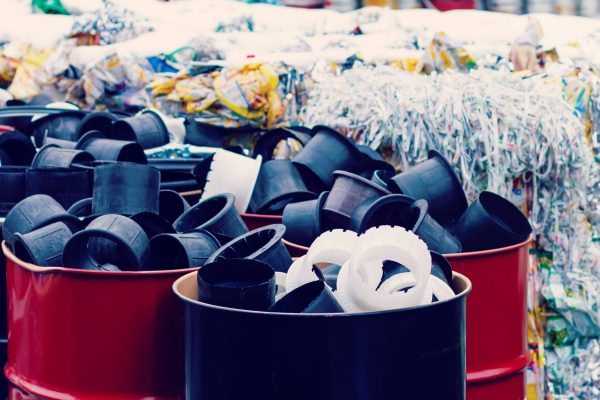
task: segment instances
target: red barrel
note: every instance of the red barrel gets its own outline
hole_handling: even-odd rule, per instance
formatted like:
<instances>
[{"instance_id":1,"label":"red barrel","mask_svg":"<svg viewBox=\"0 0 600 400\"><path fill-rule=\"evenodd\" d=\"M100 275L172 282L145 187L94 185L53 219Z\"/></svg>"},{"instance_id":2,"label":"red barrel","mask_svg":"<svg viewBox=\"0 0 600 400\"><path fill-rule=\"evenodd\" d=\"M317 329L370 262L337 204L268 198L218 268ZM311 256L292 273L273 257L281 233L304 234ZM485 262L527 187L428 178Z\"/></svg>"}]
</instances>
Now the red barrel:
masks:
<instances>
[{"instance_id":1,"label":"red barrel","mask_svg":"<svg viewBox=\"0 0 600 400\"><path fill-rule=\"evenodd\" d=\"M527 345L527 277L529 256L528 252L531 239L516 245L492 250L446 255L452 266L453 270L467 276L473 284L473 290L467 303L467 400L522 400L526 398L526 386L525 369L529 361L529 353ZM284 241L292 257L299 257L305 254L309 248Z\"/></svg>"},{"instance_id":2,"label":"red barrel","mask_svg":"<svg viewBox=\"0 0 600 400\"><path fill-rule=\"evenodd\" d=\"M249 214L240 214L243 220L247 226L250 231L269 225L274 224L282 224L282 215L271 215Z\"/></svg>"},{"instance_id":3,"label":"red barrel","mask_svg":"<svg viewBox=\"0 0 600 400\"><path fill-rule=\"evenodd\" d=\"M522 243L504 248L485 251L446 255L452 266L453 270L467 276L473 282L473 290L467 304L467 400L522 400L526 398L525 369L529 361L529 353L527 345L527 279L530 239Z\"/></svg>"},{"instance_id":4,"label":"red barrel","mask_svg":"<svg viewBox=\"0 0 600 400\"><path fill-rule=\"evenodd\" d=\"M171 287L174 281L194 269L144 272L105 272L68 269L60 267L38 267L18 260L3 242L2 247L6 259L8 314L8 362L5 368L5 374L10 382L28 394L48 399L178 399L184 397L183 332L182 305L172 293Z\"/></svg>"},{"instance_id":5,"label":"red barrel","mask_svg":"<svg viewBox=\"0 0 600 400\"><path fill-rule=\"evenodd\" d=\"M443 11L447 11L461 9L475 9L475 0L431 0L431 2L438 10Z\"/></svg>"}]
</instances>

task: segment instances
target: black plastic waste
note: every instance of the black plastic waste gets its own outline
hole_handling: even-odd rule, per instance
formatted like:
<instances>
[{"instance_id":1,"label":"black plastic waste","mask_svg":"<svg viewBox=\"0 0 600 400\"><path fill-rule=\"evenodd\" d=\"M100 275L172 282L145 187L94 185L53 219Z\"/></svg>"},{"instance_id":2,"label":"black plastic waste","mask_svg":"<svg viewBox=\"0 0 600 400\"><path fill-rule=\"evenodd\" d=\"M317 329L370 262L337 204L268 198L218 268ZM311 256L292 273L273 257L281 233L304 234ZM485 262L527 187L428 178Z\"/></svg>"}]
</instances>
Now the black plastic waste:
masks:
<instances>
[{"instance_id":1,"label":"black plastic waste","mask_svg":"<svg viewBox=\"0 0 600 400\"><path fill-rule=\"evenodd\" d=\"M45 167L43 168L31 168L26 171L26 192L27 196L38 194L47 194L57 201L66 209L70 208L73 204L82 199L92 196L92 186L90 176L88 172L84 170L76 168L65 168Z\"/></svg>"},{"instance_id":2,"label":"black plastic waste","mask_svg":"<svg viewBox=\"0 0 600 400\"><path fill-rule=\"evenodd\" d=\"M388 189L387 184L387 183L395 174L395 172L386 170L378 170L374 171L372 176L371 181L381 186L386 189Z\"/></svg>"},{"instance_id":3,"label":"black plastic waste","mask_svg":"<svg viewBox=\"0 0 600 400\"><path fill-rule=\"evenodd\" d=\"M286 227L280 224L273 224L260 228L256 229L234 239L221 247L209 258L208 262L212 262L222 258L228 259L233 258L255 259L264 262L276 271L282 272L286 272L292 263L292 259L282 240Z\"/></svg>"},{"instance_id":4,"label":"black plastic waste","mask_svg":"<svg viewBox=\"0 0 600 400\"><path fill-rule=\"evenodd\" d=\"M67 211L68 213L77 217L84 218L89 217L92 213L92 205L93 199L91 197L80 200L72 205Z\"/></svg>"},{"instance_id":5,"label":"black plastic waste","mask_svg":"<svg viewBox=\"0 0 600 400\"><path fill-rule=\"evenodd\" d=\"M119 119L119 117L113 113L102 111L90 113L83 118L78 125L76 134L77 138L81 137L86 133L92 131L99 131L106 134L107 136L111 134L112 130L113 123Z\"/></svg>"},{"instance_id":6,"label":"black plastic waste","mask_svg":"<svg viewBox=\"0 0 600 400\"><path fill-rule=\"evenodd\" d=\"M273 159L273 154L278 144L283 140L291 139L297 141L303 148L311 139L311 135L300 131L286 128L278 128L263 132L254 145L253 153L253 157L262 156L264 162Z\"/></svg>"},{"instance_id":7,"label":"black plastic waste","mask_svg":"<svg viewBox=\"0 0 600 400\"><path fill-rule=\"evenodd\" d=\"M461 253L461 242L428 214L428 203L424 200L416 200L404 213L402 226L407 229L413 231L419 238L425 242L430 250L443 254Z\"/></svg>"},{"instance_id":8,"label":"black plastic waste","mask_svg":"<svg viewBox=\"0 0 600 400\"><path fill-rule=\"evenodd\" d=\"M14 242L14 235L17 233L25 234L39 228L57 222L63 222L69 227L72 232L76 232L79 228L81 223L78 218L66 212L64 208L55 200L47 195L34 195L26 198L15 205L7 215L2 226L3 238L12 249Z\"/></svg>"},{"instance_id":9,"label":"black plastic waste","mask_svg":"<svg viewBox=\"0 0 600 400\"><path fill-rule=\"evenodd\" d=\"M282 222L286 227L286 231L284 238L290 242L304 246L309 246L325 229L325 222L322 217L322 208L327 198L329 192L322 192L317 199L288 204L283 211Z\"/></svg>"},{"instance_id":10,"label":"black plastic waste","mask_svg":"<svg viewBox=\"0 0 600 400\"><path fill-rule=\"evenodd\" d=\"M149 110L144 110L137 115L130 117L124 118L114 122L111 137L115 139L131 141L137 142L143 149L147 149L161 146L169 143L169 132L161 117L156 112Z\"/></svg>"},{"instance_id":11,"label":"black plastic waste","mask_svg":"<svg viewBox=\"0 0 600 400\"><path fill-rule=\"evenodd\" d=\"M77 128L82 120L85 116L86 112L79 110L72 110L59 113L49 114L37 119L29 124L27 131L33 138L36 146L41 148L45 136L47 135L54 138L71 141L77 141L79 137L77 135Z\"/></svg>"},{"instance_id":12,"label":"black plastic waste","mask_svg":"<svg viewBox=\"0 0 600 400\"><path fill-rule=\"evenodd\" d=\"M55 144L47 144L40 149L32 161L32 167L36 168L39 167L54 167L69 168L75 163L81 163L94 161L94 157L88 152L80 150L62 148Z\"/></svg>"},{"instance_id":13,"label":"black plastic waste","mask_svg":"<svg viewBox=\"0 0 600 400\"><path fill-rule=\"evenodd\" d=\"M159 195L159 214L168 221L172 224L186 211L190 208L189 203L178 192L171 190L160 190ZM162 178L162 172L161 174L161 180Z\"/></svg>"},{"instance_id":14,"label":"black plastic waste","mask_svg":"<svg viewBox=\"0 0 600 400\"><path fill-rule=\"evenodd\" d=\"M337 170L351 170L361 160L362 156L352 139L348 138L336 130L322 126L317 126L313 128L314 136L301 151L293 158L293 162L299 170L309 190L319 193L330 188L334 182L333 172Z\"/></svg>"},{"instance_id":15,"label":"black plastic waste","mask_svg":"<svg viewBox=\"0 0 600 400\"><path fill-rule=\"evenodd\" d=\"M303 285L288 293L268 310L271 312L286 313L299 313L318 314L325 313L329 314L334 313L344 313L343 309L336 299L331 291L327 287L323 281L317 280Z\"/></svg>"},{"instance_id":16,"label":"black plastic waste","mask_svg":"<svg viewBox=\"0 0 600 400\"><path fill-rule=\"evenodd\" d=\"M307 190L300 174L294 165L288 160L272 160L262 163L259 174L250 202L250 208L254 213L261 214L280 214L287 204L312 199L316 197L314 193Z\"/></svg>"},{"instance_id":17,"label":"black plastic waste","mask_svg":"<svg viewBox=\"0 0 600 400\"><path fill-rule=\"evenodd\" d=\"M94 168L93 200L92 211L93 215L110 214L134 215L142 212L159 213L159 191L160 173L156 168L146 165L131 163L110 163Z\"/></svg>"},{"instance_id":18,"label":"black plastic waste","mask_svg":"<svg viewBox=\"0 0 600 400\"><path fill-rule=\"evenodd\" d=\"M276 283L274 270L264 262L248 259L224 259L208 263L198 270L197 276L198 294L198 299L206 303L224 307L229 307L238 309L264 311L273 305L275 301Z\"/></svg>"},{"instance_id":19,"label":"black plastic waste","mask_svg":"<svg viewBox=\"0 0 600 400\"><path fill-rule=\"evenodd\" d=\"M415 201L411 197L403 195L392 194L379 197L373 197L364 201L358 205L352 214L348 228L358 233L362 233L370 228L384 225L399 226L403 226L403 214L411 205Z\"/></svg>"},{"instance_id":20,"label":"black plastic waste","mask_svg":"<svg viewBox=\"0 0 600 400\"><path fill-rule=\"evenodd\" d=\"M365 201L374 197L380 197L390 193L389 191L363 177L344 171L334 171L335 182L328 197L323 207L323 213L340 228L348 228L353 213L358 206Z\"/></svg>"},{"instance_id":21,"label":"black plastic waste","mask_svg":"<svg viewBox=\"0 0 600 400\"><path fill-rule=\"evenodd\" d=\"M447 284L450 284L452 281L452 270L450 262L446 259L443 255L436 252L430 251L430 253L432 260L432 265L431 274L437 277L443 281Z\"/></svg>"},{"instance_id":22,"label":"black plastic waste","mask_svg":"<svg viewBox=\"0 0 600 400\"><path fill-rule=\"evenodd\" d=\"M85 229L77 233L66 243L63 254L64 267L91 270L140 270L146 261L149 251L149 240L141 227L129 218L120 215L108 214L94 219ZM87 245L92 238L99 238L109 240L117 246L118 264L114 265L111 261L115 259L115 254L105 254L94 252L92 247Z\"/></svg>"},{"instance_id":23,"label":"black plastic waste","mask_svg":"<svg viewBox=\"0 0 600 400\"><path fill-rule=\"evenodd\" d=\"M466 337L465 314L466 296L472 287L467 280L457 276L452 283L457 296L447 301L406 309L354 314L325 314L313 315L247 311L216 306L198 301L198 290L195 273L175 282L174 290L185 304L186 332L186 389L188 398L217 400L234 399L256 399L269 400L292 399L341 400L408 399L464 400L466 395L465 344Z\"/></svg>"},{"instance_id":24,"label":"black plastic waste","mask_svg":"<svg viewBox=\"0 0 600 400\"><path fill-rule=\"evenodd\" d=\"M392 173L392 177L395 172L395 170L393 166L385 161L381 160L376 160L368 158L363 158L353 169L356 174L363 177L368 179L372 179L374 173L379 170L383 170Z\"/></svg>"},{"instance_id":25,"label":"black plastic waste","mask_svg":"<svg viewBox=\"0 0 600 400\"><path fill-rule=\"evenodd\" d=\"M461 216L468 206L467 199L458 177L446 158L439 151L431 150L428 155L429 159L414 166L406 171L394 176L388 183L388 189L393 192L405 194L417 200L424 199L429 203L429 213L436 221L445 226L454 222Z\"/></svg>"},{"instance_id":26,"label":"black plastic waste","mask_svg":"<svg viewBox=\"0 0 600 400\"><path fill-rule=\"evenodd\" d=\"M342 266L338 265L332 264L320 270L321 274L323 277L323 281L329 285L333 290L337 290L337 279Z\"/></svg>"},{"instance_id":27,"label":"black plastic waste","mask_svg":"<svg viewBox=\"0 0 600 400\"><path fill-rule=\"evenodd\" d=\"M454 227L454 232L463 245L463 251L476 251L492 249L518 244L528 239L532 232L532 228L524 214L513 204L508 200L491 192L483 191L475 202L473 202Z\"/></svg>"},{"instance_id":28,"label":"black plastic waste","mask_svg":"<svg viewBox=\"0 0 600 400\"><path fill-rule=\"evenodd\" d=\"M65 140L54 138L46 134L46 135L43 140L43 146L50 144L56 145L64 149L75 149L77 144L77 142Z\"/></svg>"},{"instance_id":29,"label":"black plastic waste","mask_svg":"<svg viewBox=\"0 0 600 400\"><path fill-rule=\"evenodd\" d=\"M39 266L63 266L63 250L66 243L71 238L73 234L66 224L62 222L56 222L24 234L16 233L14 246L15 254L20 260Z\"/></svg>"},{"instance_id":30,"label":"black plastic waste","mask_svg":"<svg viewBox=\"0 0 600 400\"><path fill-rule=\"evenodd\" d=\"M384 161L384 160L381 154L367 145L356 145L357 148L363 157L364 158L372 159L373 160Z\"/></svg>"},{"instance_id":31,"label":"black plastic waste","mask_svg":"<svg viewBox=\"0 0 600 400\"><path fill-rule=\"evenodd\" d=\"M85 134L78 142L76 148L81 150L85 150L94 156L96 160L128 162L143 164L147 164L147 158L141 146L137 143L131 141L115 140L105 138L105 134L98 131L92 131Z\"/></svg>"},{"instance_id":32,"label":"black plastic waste","mask_svg":"<svg viewBox=\"0 0 600 400\"><path fill-rule=\"evenodd\" d=\"M186 211L175 221L173 225L177 232L184 233L196 229L203 229L208 231L217 237L222 244L248 232L248 229L234 205L235 197L231 194L223 194L208 198L203 200Z\"/></svg>"},{"instance_id":33,"label":"black plastic waste","mask_svg":"<svg viewBox=\"0 0 600 400\"><path fill-rule=\"evenodd\" d=\"M228 137L237 136L246 136L252 134L257 129L244 127L238 128L227 128L208 124L197 121L194 117L189 116L185 120L184 124L186 129L185 143L197 146L218 147L223 147L225 141Z\"/></svg>"},{"instance_id":34,"label":"black plastic waste","mask_svg":"<svg viewBox=\"0 0 600 400\"><path fill-rule=\"evenodd\" d=\"M175 229L173 228L172 223L160 215L149 212L144 212L133 215L130 218L139 225L140 225L150 240L157 235L163 234L176 233Z\"/></svg>"},{"instance_id":35,"label":"black plastic waste","mask_svg":"<svg viewBox=\"0 0 600 400\"><path fill-rule=\"evenodd\" d=\"M35 147L31 141L30 138L21 132L16 130L14 131L7 131L1 134L0 135L0 150L8 157L9 161L5 161L5 157L3 156L2 165L13 165L30 166L33 159L36 153Z\"/></svg>"},{"instance_id":36,"label":"black plastic waste","mask_svg":"<svg viewBox=\"0 0 600 400\"><path fill-rule=\"evenodd\" d=\"M146 263L146 270L161 270L202 267L210 256L221 246L215 237L207 231L201 230L197 230L188 233L168 234L161 234L154 237L150 240L150 254Z\"/></svg>"},{"instance_id":37,"label":"black plastic waste","mask_svg":"<svg viewBox=\"0 0 600 400\"><path fill-rule=\"evenodd\" d=\"M11 210L13 206L26 197L26 171L27 167L21 166L0 166L0 188L3 188L0 191L0 216L4 216Z\"/></svg>"}]
</instances>

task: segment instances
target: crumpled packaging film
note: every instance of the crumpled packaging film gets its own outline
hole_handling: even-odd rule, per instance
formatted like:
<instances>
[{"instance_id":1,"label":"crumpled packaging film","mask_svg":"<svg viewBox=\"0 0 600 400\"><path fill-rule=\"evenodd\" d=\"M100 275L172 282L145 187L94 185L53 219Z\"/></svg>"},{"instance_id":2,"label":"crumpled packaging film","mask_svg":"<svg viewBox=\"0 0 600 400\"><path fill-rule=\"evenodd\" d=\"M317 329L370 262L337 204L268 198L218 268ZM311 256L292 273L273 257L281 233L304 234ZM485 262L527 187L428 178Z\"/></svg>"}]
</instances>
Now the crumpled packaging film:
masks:
<instances>
[{"instance_id":1,"label":"crumpled packaging film","mask_svg":"<svg viewBox=\"0 0 600 400\"><path fill-rule=\"evenodd\" d=\"M101 108L105 107L119 109L125 109L129 107L144 107L151 103L150 99L144 89L151 80L153 72L151 67L145 59L124 58L115 53L108 56L83 71L83 77L67 92L67 100L84 107L93 108Z\"/></svg>"},{"instance_id":2,"label":"crumpled packaging film","mask_svg":"<svg viewBox=\"0 0 600 400\"><path fill-rule=\"evenodd\" d=\"M456 69L462 71L469 71L476 68L477 64L474 58L470 56L468 52L462 47L456 43L448 36L443 32L437 32L434 36L424 54L422 60L425 72L440 72L452 69Z\"/></svg>"},{"instance_id":3,"label":"crumpled packaging film","mask_svg":"<svg viewBox=\"0 0 600 400\"><path fill-rule=\"evenodd\" d=\"M32 46L23 44L24 50L12 81L8 89L11 95L16 99L29 99L40 94L41 90L39 79L43 69L43 65L48 56L52 53L53 49L49 48L45 48L39 49Z\"/></svg>"}]
</instances>

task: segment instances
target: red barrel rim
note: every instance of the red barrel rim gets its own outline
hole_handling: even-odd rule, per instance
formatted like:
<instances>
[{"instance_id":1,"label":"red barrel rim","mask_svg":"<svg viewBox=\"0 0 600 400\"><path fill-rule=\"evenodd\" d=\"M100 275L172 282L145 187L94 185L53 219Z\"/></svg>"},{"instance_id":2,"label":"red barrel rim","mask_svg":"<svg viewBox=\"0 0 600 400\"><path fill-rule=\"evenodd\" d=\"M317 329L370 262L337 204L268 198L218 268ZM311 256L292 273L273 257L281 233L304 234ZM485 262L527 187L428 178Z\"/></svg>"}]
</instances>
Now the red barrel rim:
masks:
<instances>
[{"instance_id":1,"label":"red barrel rim","mask_svg":"<svg viewBox=\"0 0 600 400\"><path fill-rule=\"evenodd\" d=\"M520 243L505 247L487 250L471 252L458 253L454 253L444 254L444 256L452 259L474 257L481 256L504 253L505 252L509 252L524 246L532 242L533 240L533 236L530 236L528 239ZM309 247L299 245L288 241L283 239L284 244L288 247L294 249L305 252L309 250Z\"/></svg>"},{"instance_id":2,"label":"red barrel rim","mask_svg":"<svg viewBox=\"0 0 600 400\"><path fill-rule=\"evenodd\" d=\"M78 269L74 269L62 267L41 267L34 264L28 263L16 257L8 247L4 240L2 243L2 250L5 256L17 265L32 272L41 273L48 273L57 272L76 275L92 275L106 277L121 277L125 278L140 277L142 276L147 277L170 275L178 275L195 271L198 268L189 268L168 270L150 271L98 271Z\"/></svg>"}]
</instances>

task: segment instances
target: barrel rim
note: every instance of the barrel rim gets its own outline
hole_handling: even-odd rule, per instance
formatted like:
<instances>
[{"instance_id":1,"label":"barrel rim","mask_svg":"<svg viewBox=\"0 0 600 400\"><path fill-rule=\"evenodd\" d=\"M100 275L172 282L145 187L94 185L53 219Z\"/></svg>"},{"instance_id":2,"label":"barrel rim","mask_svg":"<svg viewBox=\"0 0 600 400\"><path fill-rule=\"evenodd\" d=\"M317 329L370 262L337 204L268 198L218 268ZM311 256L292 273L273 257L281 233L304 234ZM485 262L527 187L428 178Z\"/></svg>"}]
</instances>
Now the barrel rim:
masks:
<instances>
[{"instance_id":1,"label":"barrel rim","mask_svg":"<svg viewBox=\"0 0 600 400\"><path fill-rule=\"evenodd\" d=\"M179 286L185 281L190 279L197 283L196 270L185 275L178 278L172 285L172 290L177 297L186 304L198 306L215 311L221 311L229 313L251 315L272 317L276 316L280 317L291 318L357 318L372 316L379 316L406 312L434 307L438 307L442 305L465 300L466 304L466 296L472 291L472 282L464 275L453 271L453 283L456 285L462 284L466 287L454 297L447 300L429 304L406 308L398 309L377 311L353 313L289 313L262 311L247 310L237 309L209 304L188 297L179 291Z\"/></svg>"}]
</instances>

